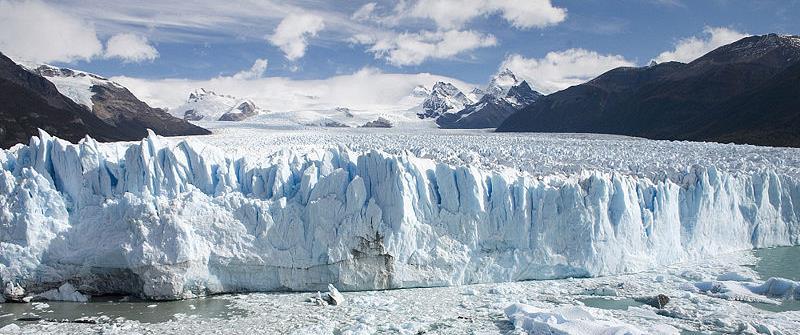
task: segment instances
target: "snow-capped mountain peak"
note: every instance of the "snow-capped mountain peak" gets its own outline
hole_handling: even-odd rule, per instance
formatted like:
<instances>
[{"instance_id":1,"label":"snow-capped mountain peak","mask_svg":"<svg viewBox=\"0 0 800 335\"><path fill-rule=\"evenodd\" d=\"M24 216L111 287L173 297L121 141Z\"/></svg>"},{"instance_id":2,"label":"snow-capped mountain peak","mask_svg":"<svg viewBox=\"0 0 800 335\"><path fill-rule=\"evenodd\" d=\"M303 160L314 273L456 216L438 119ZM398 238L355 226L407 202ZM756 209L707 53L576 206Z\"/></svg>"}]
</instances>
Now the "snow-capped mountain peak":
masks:
<instances>
[{"instance_id":1,"label":"snow-capped mountain peak","mask_svg":"<svg viewBox=\"0 0 800 335\"><path fill-rule=\"evenodd\" d=\"M188 102L195 102L201 100L210 94L216 94L212 91L207 91L203 88L198 88L200 89L197 89L189 95Z\"/></svg>"},{"instance_id":2,"label":"snow-capped mountain peak","mask_svg":"<svg viewBox=\"0 0 800 335\"><path fill-rule=\"evenodd\" d=\"M429 96L422 104L422 111L417 115L421 118L435 118L445 113L458 112L468 105L474 102L461 91L451 83L437 82L433 87Z\"/></svg>"},{"instance_id":3,"label":"snow-capped mountain peak","mask_svg":"<svg viewBox=\"0 0 800 335\"><path fill-rule=\"evenodd\" d=\"M510 69L505 69L494 76L485 88L474 87L467 95L450 83L438 82L433 86L430 92L417 111L417 116L422 119L437 119L436 123L440 126L447 123L447 127L461 127L458 123L468 115L472 116L471 125L478 128L487 128L496 127L503 118L516 110L526 107L543 95L532 89L526 81L518 78ZM424 87L417 86L409 96L419 96L420 92L425 92ZM446 114L452 114L460 116L456 117ZM440 117L448 115L441 121ZM486 122L482 122L485 115Z\"/></svg>"},{"instance_id":4,"label":"snow-capped mountain peak","mask_svg":"<svg viewBox=\"0 0 800 335\"><path fill-rule=\"evenodd\" d=\"M191 121L239 121L260 113L260 109L256 106L254 102L248 99L241 99L228 95L219 94L213 91L199 88L190 93L186 103L169 111L170 113L177 117Z\"/></svg>"},{"instance_id":5,"label":"snow-capped mountain peak","mask_svg":"<svg viewBox=\"0 0 800 335\"><path fill-rule=\"evenodd\" d=\"M512 87L519 85L521 81L512 71L508 69L504 69L504 70L495 75L484 90L485 94L490 94L496 97L501 98L505 96Z\"/></svg>"},{"instance_id":6,"label":"snow-capped mountain peak","mask_svg":"<svg viewBox=\"0 0 800 335\"><path fill-rule=\"evenodd\" d=\"M542 94L532 89L528 83L524 79L519 83L509 88L504 97L504 99L516 108L523 108L531 104L540 98Z\"/></svg>"}]
</instances>

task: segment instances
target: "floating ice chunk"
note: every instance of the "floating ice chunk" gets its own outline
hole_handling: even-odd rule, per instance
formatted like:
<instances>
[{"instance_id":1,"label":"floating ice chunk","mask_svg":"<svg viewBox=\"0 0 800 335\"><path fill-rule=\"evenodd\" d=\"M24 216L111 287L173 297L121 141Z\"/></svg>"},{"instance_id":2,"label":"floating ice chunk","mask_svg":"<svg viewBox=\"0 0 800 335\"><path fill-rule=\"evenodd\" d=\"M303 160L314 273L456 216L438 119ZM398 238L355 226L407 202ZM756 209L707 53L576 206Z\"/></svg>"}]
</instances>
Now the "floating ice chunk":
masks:
<instances>
[{"instance_id":1,"label":"floating ice chunk","mask_svg":"<svg viewBox=\"0 0 800 335\"><path fill-rule=\"evenodd\" d=\"M558 307L548 310L518 303L505 308L505 314L512 322L516 328L532 334L627 334L632 335L647 333L633 326L612 318L600 319L594 316L588 309L577 306Z\"/></svg>"},{"instance_id":2,"label":"floating ice chunk","mask_svg":"<svg viewBox=\"0 0 800 335\"><path fill-rule=\"evenodd\" d=\"M787 299L800 300L800 282L790 280L783 278L772 277L762 284L756 286L752 284L746 286L754 293L772 297L777 297Z\"/></svg>"},{"instance_id":3,"label":"floating ice chunk","mask_svg":"<svg viewBox=\"0 0 800 335\"><path fill-rule=\"evenodd\" d=\"M50 307L50 305L46 303L34 302L32 305L33 309L36 310L42 310L46 309Z\"/></svg>"},{"instance_id":4,"label":"floating ice chunk","mask_svg":"<svg viewBox=\"0 0 800 335\"><path fill-rule=\"evenodd\" d=\"M80 302L86 302L89 300L89 296L83 294L77 291L69 282L62 284L59 288L50 290L36 295L34 297L35 300L63 301Z\"/></svg>"},{"instance_id":5,"label":"floating ice chunk","mask_svg":"<svg viewBox=\"0 0 800 335\"><path fill-rule=\"evenodd\" d=\"M619 294L618 290L612 287L605 285L607 286L603 286L585 290L584 294L588 295L603 296L618 296Z\"/></svg>"},{"instance_id":6,"label":"floating ice chunk","mask_svg":"<svg viewBox=\"0 0 800 335\"><path fill-rule=\"evenodd\" d=\"M724 281L716 281L698 282L693 285L701 292L711 296L729 300L760 302L774 304L780 303L770 298L789 299L800 300L800 283L787 279L773 277L762 283L750 282Z\"/></svg>"},{"instance_id":7,"label":"floating ice chunk","mask_svg":"<svg viewBox=\"0 0 800 335\"><path fill-rule=\"evenodd\" d=\"M22 287L18 285L13 282L7 282L6 286L4 290L4 298L10 301L19 302L23 301L25 297L25 291Z\"/></svg>"},{"instance_id":8,"label":"floating ice chunk","mask_svg":"<svg viewBox=\"0 0 800 335\"><path fill-rule=\"evenodd\" d=\"M723 281L733 281L746 282L750 282L754 281L754 278L745 274L737 272L728 272L718 275L716 280Z\"/></svg>"},{"instance_id":9,"label":"floating ice chunk","mask_svg":"<svg viewBox=\"0 0 800 335\"><path fill-rule=\"evenodd\" d=\"M738 282L708 281L704 282L698 282L693 285L698 289L698 291L707 295L718 298L729 300L752 302L759 302L773 304L779 304L775 301L754 293L742 283Z\"/></svg>"},{"instance_id":10,"label":"floating ice chunk","mask_svg":"<svg viewBox=\"0 0 800 335\"><path fill-rule=\"evenodd\" d=\"M327 301L332 305L339 305L344 302L344 297L332 284L328 284L328 288L329 292L327 294Z\"/></svg>"}]
</instances>

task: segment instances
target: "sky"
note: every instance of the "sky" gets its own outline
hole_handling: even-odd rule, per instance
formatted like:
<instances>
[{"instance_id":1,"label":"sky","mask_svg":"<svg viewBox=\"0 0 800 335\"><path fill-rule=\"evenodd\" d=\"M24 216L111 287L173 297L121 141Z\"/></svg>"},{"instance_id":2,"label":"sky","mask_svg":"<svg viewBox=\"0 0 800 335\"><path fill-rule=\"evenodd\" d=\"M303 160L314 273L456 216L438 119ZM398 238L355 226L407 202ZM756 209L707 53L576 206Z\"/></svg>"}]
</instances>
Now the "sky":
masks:
<instances>
[{"instance_id":1,"label":"sky","mask_svg":"<svg viewBox=\"0 0 800 335\"><path fill-rule=\"evenodd\" d=\"M424 0L378 1L308 0L291 1L245 0L211 1L99 0L24 1L0 0L0 51L16 60L48 63L93 72L121 82L150 103L168 107L184 101L191 86L211 86L226 93L253 96L264 94L258 88L271 89L277 94L329 85L353 85L353 95L364 91L389 99L400 98L402 91L419 84L430 85L433 80L449 80L465 88L486 83L498 71L508 67L542 93L551 93L585 81L617 66L646 66L651 60L688 62L713 49L751 34L800 34L800 0ZM389 94L363 83L384 75L405 82ZM285 91L280 89L280 83L289 83Z\"/></svg>"}]
</instances>

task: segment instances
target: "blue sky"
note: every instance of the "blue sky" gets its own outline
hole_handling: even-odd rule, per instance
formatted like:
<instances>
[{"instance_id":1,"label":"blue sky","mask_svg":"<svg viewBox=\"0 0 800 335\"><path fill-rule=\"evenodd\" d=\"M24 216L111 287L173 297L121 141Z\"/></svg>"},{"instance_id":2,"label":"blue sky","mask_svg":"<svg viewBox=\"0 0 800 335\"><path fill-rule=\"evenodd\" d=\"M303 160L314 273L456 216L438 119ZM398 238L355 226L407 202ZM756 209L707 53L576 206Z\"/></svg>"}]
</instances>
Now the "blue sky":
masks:
<instances>
[{"instance_id":1,"label":"blue sky","mask_svg":"<svg viewBox=\"0 0 800 335\"><path fill-rule=\"evenodd\" d=\"M453 0L363 1L315 0L289 1L246 0L226 1L197 0L191 4L172 1L75 0L43 1L0 0L0 51L20 59L64 65L108 76L155 80L173 79L198 80L232 76L247 79L282 77L297 80L314 80L352 74L366 68L382 72L407 74L430 73L474 84L484 83L502 67L507 66L533 83L536 89L548 93L588 79L614 67L624 65L645 65L652 59L688 61L717 46L751 34L777 33L800 34L800 0L733 1L729 0ZM268 65L249 75L245 73L258 59Z\"/></svg>"}]
</instances>

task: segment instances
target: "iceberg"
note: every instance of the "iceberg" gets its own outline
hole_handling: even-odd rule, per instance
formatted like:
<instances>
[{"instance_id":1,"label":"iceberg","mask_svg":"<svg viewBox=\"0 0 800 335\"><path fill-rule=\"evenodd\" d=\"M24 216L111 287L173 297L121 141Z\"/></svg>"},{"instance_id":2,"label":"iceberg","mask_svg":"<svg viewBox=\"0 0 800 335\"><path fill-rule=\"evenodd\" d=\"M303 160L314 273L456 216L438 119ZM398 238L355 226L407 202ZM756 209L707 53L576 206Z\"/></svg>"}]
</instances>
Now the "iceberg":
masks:
<instances>
[{"instance_id":1,"label":"iceberg","mask_svg":"<svg viewBox=\"0 0 800 335\"><path fill-rule=\"evenodd\" d=\"M652 178L605 171L587 170L538 176L513 169L487 169L469 165L452 165L403 153L391 154L375 150L353 151L344 146L303 152L285 150L262 157L230 157L217 148L189 139L173 143L151 133L139 143L101 144L88 137L75 145L41 132L28 143L0 152L0 276L3 286L21 287L33 295L70 282L84 294L132 294L151 299L173 299L213 293L252 291L324 291L329 283L344 291L436 286L607 275L634 272L739 250L799 243L800 180L777 169L737 172L718 170L712 165L694 165L680 177Z\"/></svg>"}]
</instances>

